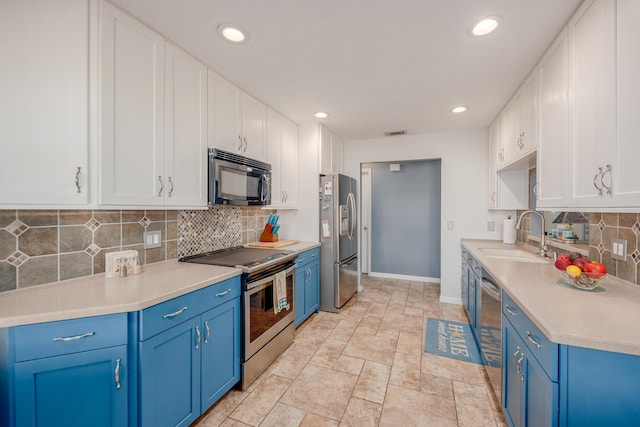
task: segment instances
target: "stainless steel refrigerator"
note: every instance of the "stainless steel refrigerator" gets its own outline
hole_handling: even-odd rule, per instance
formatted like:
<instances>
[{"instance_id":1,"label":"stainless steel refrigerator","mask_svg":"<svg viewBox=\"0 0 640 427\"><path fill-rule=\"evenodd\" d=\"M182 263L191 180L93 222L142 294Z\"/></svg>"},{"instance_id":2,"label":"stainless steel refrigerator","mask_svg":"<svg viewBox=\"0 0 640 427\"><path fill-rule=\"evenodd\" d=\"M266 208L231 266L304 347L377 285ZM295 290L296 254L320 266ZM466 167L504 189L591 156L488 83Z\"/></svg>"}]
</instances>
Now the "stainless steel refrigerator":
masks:
<instances>
[{"instance_id":1,"label":"stainless steel refrigerator","mask_svg":"<svg viewBox=\"0 0 640 427\"><path fill-rule=\"evenodd\" d=\"M320 253L320 310L333 312L337 312L356 293L358 282L357 203L356 205L357 183L355 179L341 174L320 176L320 240L321 244Z\"/></svg>"}]
</instances>

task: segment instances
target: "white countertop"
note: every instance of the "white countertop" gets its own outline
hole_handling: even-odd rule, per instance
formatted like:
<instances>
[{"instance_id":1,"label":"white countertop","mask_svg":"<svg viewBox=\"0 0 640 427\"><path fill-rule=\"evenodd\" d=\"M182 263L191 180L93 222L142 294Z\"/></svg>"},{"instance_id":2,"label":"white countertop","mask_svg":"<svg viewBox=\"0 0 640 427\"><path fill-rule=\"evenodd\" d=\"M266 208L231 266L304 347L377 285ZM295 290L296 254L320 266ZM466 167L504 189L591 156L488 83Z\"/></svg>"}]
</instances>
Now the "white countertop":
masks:
<instances>
[{"instance_id":1,"label":"white countertop","mask_svg":"<svg viewBox=\"0 0 640 427\"><path fill-rule=\"evenodd\" d=\"M503 245L500 241L464 239L460 242L469 252L498 282L502 287L550 340L556 343L631 354L640 356L640 286L609 275L599 283L605 292L590 292L561 286L556 283L562 276L554 266L552 261L544 264L524 263L487 257L479 248L494 248L507 249L515 247ZM518 249L530 250L530 247L517 245Z\"/></svg>"},{"instance_id":2,"label":"white countertop","mask_svg":"<svg viewBox=\"0 0 640 427\"><path fill-rule=\"evenodd\" d=\"M179 262L174 259L143 266L143 272L138 275L132 275L125 278L107 278L102 274L74 279L7 292L0 294L0 328L53 321L118 313L137 311L241 274L241 270L237 268L205 265ZM282 248L301 252L320 246L318 242L302 242Z\"/></svg>"}]
</instances>

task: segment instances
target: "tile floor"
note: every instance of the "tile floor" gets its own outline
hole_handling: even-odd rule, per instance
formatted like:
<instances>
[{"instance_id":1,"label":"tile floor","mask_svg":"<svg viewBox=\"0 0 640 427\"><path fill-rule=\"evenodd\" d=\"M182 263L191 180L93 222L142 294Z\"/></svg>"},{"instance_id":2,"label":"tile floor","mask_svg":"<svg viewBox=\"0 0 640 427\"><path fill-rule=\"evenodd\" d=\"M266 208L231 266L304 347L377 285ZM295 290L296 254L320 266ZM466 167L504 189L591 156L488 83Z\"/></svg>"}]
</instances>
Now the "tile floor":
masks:
<instances>
[{"instance_id":1,"label":"tile floor","mask_svg":"<svg viewBox=\"0 0 640 427\"><path fill-rule=\"evenodd\" d=\"M439 284L374 278L363 276L363 291L355 296L339 314L321 312L311 317L297 329L295 341L245 392L232 390L195 424L199 427L234 426L481 426L502 427L506 424L489 388L483 366L423 353L426 322L428 317L468 322L461 306L439 303Z\"/></svg>"}]
</instances>

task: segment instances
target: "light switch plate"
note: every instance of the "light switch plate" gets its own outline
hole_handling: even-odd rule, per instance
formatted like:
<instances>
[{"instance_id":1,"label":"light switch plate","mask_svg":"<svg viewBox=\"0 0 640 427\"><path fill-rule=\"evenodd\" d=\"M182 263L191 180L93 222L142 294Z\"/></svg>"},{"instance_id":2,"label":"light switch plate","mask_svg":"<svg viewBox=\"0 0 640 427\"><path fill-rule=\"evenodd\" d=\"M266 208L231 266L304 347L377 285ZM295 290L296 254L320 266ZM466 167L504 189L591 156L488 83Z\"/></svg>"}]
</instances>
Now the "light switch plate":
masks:
<instances>
[{"instance_id":1,"label":"light switch plate","mask_svg":"<svg viewBox=\"0 0 640 427\"><path fill-rule=\"evenodd\" d=\"M149 231L143 233L143 245L144 249L149 249L154 248L161 247L162 243L162 235L160 230L155 231Z\"/></svg>"},{"instance_id":2,"label":"light switch plate","mask_svg":"<svg viewBox=\"0 0 640 427\"><path fill-rule=\"evenodd\" d=\"M621 239L612 239L611 257L616 260L627 261L627 240Z\"/></svg>"}]
</instances>

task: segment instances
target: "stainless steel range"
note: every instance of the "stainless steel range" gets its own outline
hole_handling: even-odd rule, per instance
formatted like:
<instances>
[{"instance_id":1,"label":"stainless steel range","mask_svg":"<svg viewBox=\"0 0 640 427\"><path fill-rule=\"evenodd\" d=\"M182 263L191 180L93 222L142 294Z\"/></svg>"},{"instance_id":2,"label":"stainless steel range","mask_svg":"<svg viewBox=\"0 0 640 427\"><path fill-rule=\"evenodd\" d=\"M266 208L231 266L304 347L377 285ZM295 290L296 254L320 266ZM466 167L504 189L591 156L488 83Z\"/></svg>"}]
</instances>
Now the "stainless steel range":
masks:
<instances>
[{"instance_id":1,"label":"stainless steel range","mask_svg":"<svg viewBox=\"0 0 640 427\"><path fill-rule=\"evenodd\" d=\"M294 340L295 298L295 264L296 252L283 250L235 247L227 249L181 258L180 261L194 263L236 267L242 269L242 320L243 324L242 355L242 375L241 386L244 391ZM274 296L276 292L276 277L282 277L283 273L286 278L286 291L288 306L280 309Z\"/></svg>"}]
</instances>

